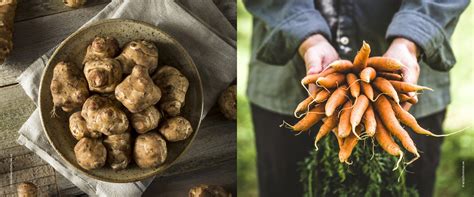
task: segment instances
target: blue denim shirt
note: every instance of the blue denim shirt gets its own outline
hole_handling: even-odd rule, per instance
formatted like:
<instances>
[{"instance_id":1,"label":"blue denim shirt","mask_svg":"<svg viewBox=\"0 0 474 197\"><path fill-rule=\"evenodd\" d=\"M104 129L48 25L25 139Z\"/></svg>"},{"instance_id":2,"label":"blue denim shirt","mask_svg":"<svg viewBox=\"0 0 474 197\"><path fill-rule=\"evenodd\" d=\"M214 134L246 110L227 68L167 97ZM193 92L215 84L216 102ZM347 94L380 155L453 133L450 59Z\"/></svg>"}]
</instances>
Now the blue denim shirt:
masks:
<instances>
[{"instance_id":1,"label":"blue denim shirt","mask_svg":"<svg viewBox=\"0 0 474 197\"><path fill-rule=\"evenodd\" d=\"M300 86L299 81L305 74L304 63L297 53L299 45L309 36L319 33L326 37L333 45L343 59L353 59L363 40L367 41L371 46L371 56L382 55L388 47L392 39L396 37L403 37L413 41L419 46L422 52L420 63L420 77L418 83L433 88L434 92L427 92L419 96L419 103L410 110L418 118L432 114L446 108L450 101L449 84L449 75L447 71L453 67L456 61L449 41L460 15L469 4L469 0L440 0L435 2L422 0L379 0L375 1L367 0L321 0L317 1L309 0L247 0L243 3L253 16L252 53L250 64L247 93L251 102L266 109L283 114L291 114L299 101L303 100L306 96L304 89Z\"/></svg>"}]
</instances>

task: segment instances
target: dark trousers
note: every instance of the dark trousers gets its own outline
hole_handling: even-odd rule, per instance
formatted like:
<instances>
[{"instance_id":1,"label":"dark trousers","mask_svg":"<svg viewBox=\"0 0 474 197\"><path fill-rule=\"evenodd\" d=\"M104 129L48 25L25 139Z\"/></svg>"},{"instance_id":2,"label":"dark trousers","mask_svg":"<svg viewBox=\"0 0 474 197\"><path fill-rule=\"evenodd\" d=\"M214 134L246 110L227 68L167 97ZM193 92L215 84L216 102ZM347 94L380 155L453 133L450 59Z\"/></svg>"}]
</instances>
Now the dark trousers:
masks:
<instances>
[{"instance_id":1,"label":"dark trousers","mask_svg":"<svg viewBox=\"0 0 474 197\"><path fill-rule=\"evenodd\" d=\"M292 116L283 115L266 110L251 103L251 108L256 141L259 190L261 197L295 196L302 196L303 192L302 184L298 181L300 176L297 163L304 160L308 155L309 151L314 148L313 141L317 128L312 128L310 132L301 133L297 136L285 128L278 127L284 120L294 124L298 120ZM419 192L421 197L432 196L436 170L439 162L440 148L442 142L442 138L429 137L418 135L411 135L415 142L422 157L406 169L411 172L407 176L407 184L415 187ZM421 126L437 134L442 133L442 124L445 118L446 111L443 111L417 120ZM408 131L412 134L414 132Z\"/></svg>"}]
</instances>

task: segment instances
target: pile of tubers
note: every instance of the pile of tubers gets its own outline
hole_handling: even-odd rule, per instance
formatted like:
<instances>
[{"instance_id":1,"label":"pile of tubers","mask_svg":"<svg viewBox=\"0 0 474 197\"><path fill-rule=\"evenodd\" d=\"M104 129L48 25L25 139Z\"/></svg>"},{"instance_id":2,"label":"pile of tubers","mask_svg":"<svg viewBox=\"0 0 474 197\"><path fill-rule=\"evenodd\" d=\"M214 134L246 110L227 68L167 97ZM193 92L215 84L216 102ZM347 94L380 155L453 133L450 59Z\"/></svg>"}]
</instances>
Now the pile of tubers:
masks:
<instances>
[{"instance_id":1,"label":"pile of tubers","mask_svg":"<svg viewBox=\"0 0 474 197\"><path fill-rule=\"evenodd\" d=\"M137 40L127 43L121 51L117 40L112 37L103 37L97 36L87 48L84 59L82 72L79 66L67 61L60 62L55 66L50 88L54 104L53 115L58 108L70 113L69 122L70 133L78 141L74 148L77 163L84 169L89 170L101 168L107 163L114 170L126 169L133 160L141 168L154 168L163 164L166 160L168 151L167 144L185 140L194 132L190 122L182 116L181 111L184 105L189 83L186 77L176 68L169 66L158 66L158 50L154 43L144 40Z\"/></svg>"},{"instance_id":2,"label":"pile of tubers","mask_svg":"<svg viewBox=\"0 0 474 197\"><path fill-rule=\"evenodd\" d=\"M415 133L438 137L443 135L436 135L420 126L412 115L401 106L406 102L416 105L417 101L415 96L409 95L424 90L431 90L430 88L409 83L403 81L401 70L404 66L400 61L387 57L370 57L370 46L364 42L353 62L346 60L337 60L328 65L321 73L309 75L303 78L301 82L304 88L310 84L316 84L316 89L312 90L306 89L310 95L298 105L294 113L297 118L304 116L299 122L292 126L285 122L280 126L285 126L296 132L306 131L319 122L323 121L315 139L314 144L317 150L317 142L331 131L337 137L339 148L339 160L349 164L349 158L358 141L370 137L375 138L382 149L391 155L399 157L395 170L399 166L404 154L402 150L392 137L396 137L407 151L416 156L406 164L409 164L420 157L415 144L402 124L411 128Z\"/></svg>"}]
</instances>

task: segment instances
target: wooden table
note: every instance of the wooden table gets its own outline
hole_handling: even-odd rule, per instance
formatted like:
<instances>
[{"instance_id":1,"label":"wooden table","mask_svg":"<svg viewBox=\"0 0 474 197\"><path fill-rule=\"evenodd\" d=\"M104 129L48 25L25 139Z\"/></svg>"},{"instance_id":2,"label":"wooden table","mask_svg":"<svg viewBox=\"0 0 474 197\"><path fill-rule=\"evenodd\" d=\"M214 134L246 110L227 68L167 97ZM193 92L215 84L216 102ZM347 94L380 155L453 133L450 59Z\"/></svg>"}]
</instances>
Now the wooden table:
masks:
<instances>
[{"instance_id":1,"label":"wooden table","mask_svg":"<svg viewBox=\"0 0 474 197\"><path fill-rule=\"evenodd\" d=\"M0 196L16 196L16 185L24 181L30 181L39 186L42 196L58 196L83 195L84 193L37 156L26 148L17 144L18 130L36 108L34 104L15 80L33 61L59 43L106 6L109 0L89 0L85 7L75 10L65 7L61 0L18 0L18 5L14 28L14 50L6 63L0 66ZM159 193L162 196L186 196L186 192L194 185L202 183L223 185L235 195L236 187L236 122L224 120L218 110L213 109L203 122L199 134L189 150L176 164L154 180L143 196L153 196Z\"/></svg>"}]
</instances>

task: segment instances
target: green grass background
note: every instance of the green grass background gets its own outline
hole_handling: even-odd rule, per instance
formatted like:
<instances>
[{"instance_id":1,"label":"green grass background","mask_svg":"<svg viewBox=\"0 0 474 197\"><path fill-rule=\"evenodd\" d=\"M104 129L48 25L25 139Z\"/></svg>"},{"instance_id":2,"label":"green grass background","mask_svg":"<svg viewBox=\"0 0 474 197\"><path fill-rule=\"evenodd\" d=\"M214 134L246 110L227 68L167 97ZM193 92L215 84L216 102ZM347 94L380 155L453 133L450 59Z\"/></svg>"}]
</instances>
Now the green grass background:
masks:
<instances>
[{"instance_id":1,"label":"green grass background","mask_svg":"<svg viewBox=\"0 0 474 197\"><path fill-rule=\"evenodd\" d=\"M474 24L474 6L471 4L463 14L460 20L452 38L452 46L457 58L457 63L454 68L450 71L452 82L451 86L452 102L448 108L448 114L444 126L446 132L451 132L466 128L465 132L454 136L446 137L442 148L441 163L438 169L435 190L435 196L468 196L472 197L474 194L474 126L474 118L473 114L474 106ZM238 162L237 166L238 174L238 194L242 196L258 196L258 188L256 166L256 156L253 130L248 100L245 96L248 72L248 63L250 55L250 40L252 28L252 20L251 16L245 9L241 1L242 0L238 0L238 50L237 54L238 62L238 132L237 136L238 154Z\"/></svg>"}]
</instances>

